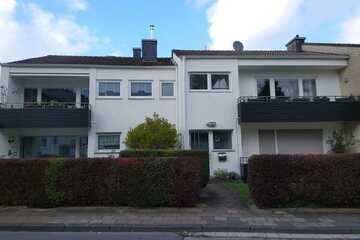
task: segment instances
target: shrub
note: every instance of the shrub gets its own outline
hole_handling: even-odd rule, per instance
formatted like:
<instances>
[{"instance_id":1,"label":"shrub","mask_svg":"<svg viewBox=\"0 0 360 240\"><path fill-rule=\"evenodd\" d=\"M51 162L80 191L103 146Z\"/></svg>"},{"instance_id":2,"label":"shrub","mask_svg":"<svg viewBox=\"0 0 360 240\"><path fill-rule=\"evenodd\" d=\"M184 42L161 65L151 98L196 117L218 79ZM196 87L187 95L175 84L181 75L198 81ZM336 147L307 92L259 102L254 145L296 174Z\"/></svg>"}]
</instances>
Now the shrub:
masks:
<instances>
[{"instance_id":1,"label":"shrub","mask_svg":"<svg viewBox=\"0 0 360 240\"><path fill-rule=\"evenodd\" d=\"M163 157L183 157L187 156L196 157L202 159L202 187L204 187L208 184L210 176L209 161L209 155L208 151L198 150L159 150L149 149L146 149L142 150L125 150L120 152L120 157L150 158Z\"/></svg>"},{"instance_id":2,"label":"shrub","mask_svg":"<svg viewBox=\"0 0 360 240\"><path fill-rule=\"evenodd\" d=\"M158 114L154 113L153 118L146 118L144 123L141 124L134 128L129 130L124 142L128 148L133 149L174 149L178 144L178 136L175 127L164 118L161 118Z\"/></svg>"},{"instance_id":3,"label":"shrub","mask_svg":"<svg viewBox=\"0 0 360 240\"><path fill-rule=\"evenodd\" d=\"M99 158L95 159L19 160L0 160L0 190L2 194L0 200L0 205L23 205L39 207L70 206L120 206L125 205L139 207L170 206L182 207L187 206L194 206L198 201L201 184L202 162L200 158L189 156L178 156L180 157L150 158Z\"/></svg>"},{"instance_id":4,"label":"shrub","mask_svg":"<svg viewBox=\"0 0 360 240\"><path fill-rule=\"evenodd\" d=\"M223 180L223 181L228 180L228 171L224 169L218 169L216 170L215 170L213 174L216 179Z\"/></svg>"},{"instance_id":5,"label":"shrub","mask_svg":"<svg viewBox=\"0 0 360 240\"><path fill-rule=\"evenodd\" d=\"M347 132L343 129L341 129L337 131L334 130L331 137L327 140L327 142L330 146L331 150L331 152L336 153L346 153L350 152L350 149L355 145L355 141L354 136L351 132Z\"/></svg>"},{"instance_id":6,"label":"shrub","mask_svg":"<svg viewBox=\"0 0 360 240\"><path fill-rule=\"evenodd\" d=\"M0 201L0 205L13 206L21 205L36 206L40 206L47 205L47 199L45 191L45 172L48 163L47 161L31 160L12 160L9 159L5 160L0 160L0 190L1 194Z\"/></svg>"},{"instance_id":7,"label":"shrub","mask_svg":"<svg viewBox=\"0 0 360 240\"><path fill-rule=\"evenodd\" d=\"M219 180L226 181L239 181L241 178L239 174L235 172L229 172L225 169L218 169L214 171L214 177Z\"/></svg>"},{"instance_id":8,"label":"shrub","mask_svg":"<svg viewBox=\"0 0 360 240\"><path fill-rule=\"evenodd\" d=\"M360 207L360 154L320 154L318 155L255 155L249 158L249 185L252 197L255 203L260 207L278 207L296 205L332 207Z\"/></svg>"}]
</instances>

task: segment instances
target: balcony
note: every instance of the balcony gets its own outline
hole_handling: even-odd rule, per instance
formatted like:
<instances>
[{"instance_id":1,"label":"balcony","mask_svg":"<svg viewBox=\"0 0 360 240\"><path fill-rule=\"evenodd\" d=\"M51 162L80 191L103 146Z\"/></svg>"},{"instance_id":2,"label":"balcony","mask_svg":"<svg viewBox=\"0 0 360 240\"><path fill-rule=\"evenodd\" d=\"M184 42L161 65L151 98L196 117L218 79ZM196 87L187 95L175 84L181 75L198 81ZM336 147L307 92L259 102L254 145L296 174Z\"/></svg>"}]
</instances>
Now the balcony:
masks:
<instances>
[{"instance_id":1,"label":"balcony","mask_svg":"<svg viewBox=\"0 0 360 240\"><path fill-rule=\"evenodd\" d=\"M90 127L91 114L90 105L88 104L63 103L55 102L49 102L47 103L10 103L0 104L0 128L79 128Z\"/></svg>"},{"instance_id":2,"label":"balcony","mask_svg":"<svg viewBox=\"0 0 360 240\"><path fill-rule=\"evenodd\" d=\"M332 96L317 96L315 97L299 97L295 98L283 97L240 97L238 100L238 113L239 123L246 122L308 122L331 121L360 121L360 97L356 97L352 96L348 97Z\"/></svg>"}]
</instances>

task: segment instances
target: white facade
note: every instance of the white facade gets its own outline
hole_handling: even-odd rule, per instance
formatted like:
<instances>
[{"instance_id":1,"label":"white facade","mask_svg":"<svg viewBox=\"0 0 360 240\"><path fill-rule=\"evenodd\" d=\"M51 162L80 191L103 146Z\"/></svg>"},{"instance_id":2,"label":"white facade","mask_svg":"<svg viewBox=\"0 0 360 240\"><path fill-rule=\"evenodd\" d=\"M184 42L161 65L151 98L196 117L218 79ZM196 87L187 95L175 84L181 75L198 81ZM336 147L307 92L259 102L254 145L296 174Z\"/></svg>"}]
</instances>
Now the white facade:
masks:
<instances>
[{"instance_id":1,"label":"white facade","mask_svg":"<svg viewBox=\"0 0 360 240\"><path fill-rule=\"evenodd\" d=\"M341 127L342 122L320 122L298 123L294 122L268 123L238 123L238 98L242 96L257 96L257 79L269 79L271 96L275 93L273 79L280 78L286 78L297 79L299 86L299 96L303 95L302 83L303 79L316 79L316 94L323 96L340 96L340 84L339 69L346 67L347 63L344 59L246 59L235 57L221 56L179 56L173 55L174 66L113 66L109 67L96 65L80 66L25 66L3 65L2 70L2 77L0 85L7 88L7 95L2 101L8 103L19 103L24 102L24 88L37 88L37 102L41 103L41 89L50 88L69 88L74 89L76 96L76 102L80 104L81 94L81 89L89 88L89 103L91 107L91 126L87 128L65 129L0 129L0 157L9 157L9 150L17 151L19 157L21 150L21 138L28 136L76 136L76 156L79 156L79 137L87 137L87 157L104 157L113 155L126 148L123 142L128 131L155 113L166 118L175 125L182 138L183 148L191 149L191 132L203 132L207 134L211 173L218 169L239 172L240 168L239 158L261 153L259 141L259 130L321 130L322 151L326 153L330 149L326 142L333 130ZM99 149L99 137L102 134L120 135L120 149ZM215 149L214 134L222 130L231 131L229 149ZM151 96L131 96L131 82L144 82L151 83ZM200 90L190 89L190 74L204 74L208 76L208 88ZM119 96L100 96L99 84L103 82L119 84L120 92ZM216 90L212 89L211 74L221 74L228 75L228 89ZM165 82L174 83L174 96L162 97L161 92L161 84ZM226 153L227 161L219 161L218 153ZM9 138L15 139L10 143Z\"/></svg>"}]
</instances>

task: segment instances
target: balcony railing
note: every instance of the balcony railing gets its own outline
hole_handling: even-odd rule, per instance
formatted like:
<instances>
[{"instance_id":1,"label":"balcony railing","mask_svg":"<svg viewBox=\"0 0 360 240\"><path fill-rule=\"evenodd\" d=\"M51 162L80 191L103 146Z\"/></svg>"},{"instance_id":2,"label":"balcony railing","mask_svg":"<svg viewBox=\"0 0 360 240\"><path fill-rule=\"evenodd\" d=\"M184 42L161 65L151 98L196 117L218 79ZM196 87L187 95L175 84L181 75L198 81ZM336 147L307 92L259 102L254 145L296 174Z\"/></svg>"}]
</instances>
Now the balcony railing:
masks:
<instances>
[{"instance_id":1,"label":"balcony railing","mask_svg":"<svg viewBox=\"0 0 360 240\"><path fill-rule=\"evenodd\" d=\"M360 96L328 96L300 97L294 97L276 96L278 97L272 96L243 96L238 98L238 102L255 102L259 103L278 102L302 102L306 103L317 102L360 102Z\"/></svg>"},{"instance_id":2,"label":"balcony railing","mask_svg":"<svg viewBox=\"0 0 360 240\"><path fill-rule=\"evenodd\" d=\"M23 103L0 103L0 128L77 128L90 127L91 113L91 108L89 104L81 103L54 102L36 103L30 103L27 102Z\"/></svg>"},{"instance_id":3,"label":"balcony railing","mask_svg":"<svg viewBox=\"0 0 360 240\"><path fill-rule=\"evenodd\" d=\"M28 102L25 102L21 103L0 103L0 109L20 109L25 108L30 109L28 108L37 109L86 109L90 109L90 104L86 103L63 102L44 102L40 103Z\"/></svg>"},{"instance_id":4,"label":"balcony railing","mask_svg":"<svg viewBox=\"0 0 360 240\"><path fill-rule=\"evenodd\" d=\"M305 122L328 121L360 121L360 97L356 96L325 96L303 97L290 97L246 96L238 98L238 108L239 122Z\"/></svg>"}]
</instances>

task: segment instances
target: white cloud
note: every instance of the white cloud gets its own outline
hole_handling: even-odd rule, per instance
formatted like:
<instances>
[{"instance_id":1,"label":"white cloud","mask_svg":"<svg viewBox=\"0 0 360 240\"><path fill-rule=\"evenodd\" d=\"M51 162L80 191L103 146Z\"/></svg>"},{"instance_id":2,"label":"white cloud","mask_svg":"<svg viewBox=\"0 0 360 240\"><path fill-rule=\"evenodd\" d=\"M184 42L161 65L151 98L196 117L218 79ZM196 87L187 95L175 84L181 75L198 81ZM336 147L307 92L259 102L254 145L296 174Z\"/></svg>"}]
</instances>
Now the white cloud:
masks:
<instances>
[{"instance_id":1,"label":"white cloud","mask_svg":"<svg viewBox=\"0 0 360 240\"><path fill-rule=\"evenodd\" d=\"M349 19L345 21L342 25L342 33L340 39L340 41L344 42L353 43L360 43L360 12L359 10L356 14Z\"/></svg>"},{"instance_id":2,"label":"white cloud","mask_svg":"<svg viewBox=\"0 0 360 240\"><path fill-rule=\"evenodd\" d=\"M65 0L69 9L73 11L82 11L86 10L88 5L87 4L86 0Z\"/></svg>"},{"instance_id":3,"label":"white cloud","mask_svg":"<svg viewBox=\"0 0 360 240\"><path fill-rule=\"evenodd\" d=\"M72 16L59 16L47 11L32 3L23 4L21 8L14 0L0 0L0 28L3 33L0 39L0 60L1 62L42 55L53 54L82 54L109 40L104 40L92 34L87 26L78 24ZM25 18L21 21L15 17L16 11L23 11Z\"/></svg>"},{"instance_id":4,"label":"white cloud","mask_svg":"<svg viewBox=\"0 0 360 240\"><path fill-rule=\"evenodd\" d=\"M291 23L296 15L302 0L274 0L270 1L258 0L216 0L209 8L207 11L209 26L208 32L211 40L210 47L212 49L231 49L234 40L239 40L243 42L246 48L258 47L263 45L270 39L272 35L276 34Z\"/></svg>"}]
</instances>

